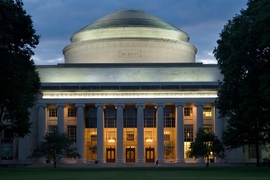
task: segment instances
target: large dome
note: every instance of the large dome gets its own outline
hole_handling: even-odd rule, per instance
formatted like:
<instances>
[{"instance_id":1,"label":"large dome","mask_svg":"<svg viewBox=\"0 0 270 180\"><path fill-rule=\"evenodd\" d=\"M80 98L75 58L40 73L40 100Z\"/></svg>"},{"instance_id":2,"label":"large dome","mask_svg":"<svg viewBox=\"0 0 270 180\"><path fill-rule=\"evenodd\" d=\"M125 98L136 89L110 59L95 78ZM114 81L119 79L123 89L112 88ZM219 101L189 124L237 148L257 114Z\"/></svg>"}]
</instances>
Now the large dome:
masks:
<instances>
[{"instance_id":1,"label":"large dome","mask_svg":"<svg viewBox=\"0 0 270 180\"><path fill-rule=\"evenodd\" d=\"M196 47L188 43L189 39L188 35L178 28L156 17L141 10L135 9L123 9L117 11L114 13L107 15L88 25L73 34L71 38L71 44L67 46L63 49L66 63L164 63L195 62Z\"/></svg>"}]
</instances>

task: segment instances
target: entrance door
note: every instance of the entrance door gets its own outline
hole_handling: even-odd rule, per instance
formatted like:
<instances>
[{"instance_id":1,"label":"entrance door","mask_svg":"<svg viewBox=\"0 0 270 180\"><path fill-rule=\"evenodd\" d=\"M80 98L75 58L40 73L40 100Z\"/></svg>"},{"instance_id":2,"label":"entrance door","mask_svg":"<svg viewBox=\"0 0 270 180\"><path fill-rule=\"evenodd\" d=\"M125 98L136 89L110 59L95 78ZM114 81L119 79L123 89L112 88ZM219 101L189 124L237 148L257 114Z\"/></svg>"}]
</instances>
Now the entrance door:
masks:
<instances>
[{"instance_id":1,"label":"entrance door","mask_svg":"<svg viewBox=\"0 0 270 180\"><path fill-rule=\"evenodd\" d=\"M129 147L131 148L126 148L126 162L135 162L135 148L133 148Z\"/></svg>"},{"instance_id":2,"label":"entrance door","mask_svg":"<svg viewBox=\"0 0 270 180\"><path fill-rule=\"evenodd\" d=\"M155 161L155 159L154 148L149 148L151 147L145 149L146 151L145 155L146 153L146 162L149 163L154 163Z\"/></svg>"},{"instance_id":3,"label":"entrance door","mask_svg":"<svg viewBox=\"0 0 270 180\"><path fill-rule=\"evenodd\" d=\"M114 163L115 161L115 148L110 148L112 147L106 149L106 162L109 163Z\"/></svg>"}]
</instances>

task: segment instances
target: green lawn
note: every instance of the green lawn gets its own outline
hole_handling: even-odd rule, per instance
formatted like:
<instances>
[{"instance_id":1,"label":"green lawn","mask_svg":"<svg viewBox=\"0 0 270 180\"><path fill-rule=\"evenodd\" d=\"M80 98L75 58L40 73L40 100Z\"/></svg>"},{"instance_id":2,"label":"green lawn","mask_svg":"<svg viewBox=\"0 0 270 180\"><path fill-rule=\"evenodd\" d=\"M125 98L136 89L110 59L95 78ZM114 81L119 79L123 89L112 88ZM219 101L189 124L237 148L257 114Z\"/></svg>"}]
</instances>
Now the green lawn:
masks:
<instances>
[{"instance_id":1,"label":"green lawn","mask_svg":"<svg viewBox=\"0 0 270 180\"><path fill-rule=\"evenodd\" d=\"M178 179L185 180L189 179L196 180L222 180L226 179L231 180L270 180L270 167L255 168L257 167L215 167L205 168L207 167L200 168L196 167L194 168L190 167L184 168L161 168L163 167L155 168L147 168L55 168L57 169L49 168L0 168L0 179L3 180L55 180L53 179L62 180L60 179L69 180L100 180L104 179L111 180L117 179L118 180L157 180L164 179L169 180Z\"/></svg>"}]
</instances>

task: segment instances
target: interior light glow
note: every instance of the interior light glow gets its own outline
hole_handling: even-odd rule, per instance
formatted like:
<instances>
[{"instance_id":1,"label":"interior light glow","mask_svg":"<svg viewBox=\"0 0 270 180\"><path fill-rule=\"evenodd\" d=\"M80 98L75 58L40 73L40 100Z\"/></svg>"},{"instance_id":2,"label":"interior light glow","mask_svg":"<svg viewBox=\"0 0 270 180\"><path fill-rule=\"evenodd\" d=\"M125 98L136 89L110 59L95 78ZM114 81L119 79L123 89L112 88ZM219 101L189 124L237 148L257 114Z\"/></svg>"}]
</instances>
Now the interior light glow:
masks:
<instances>
[{"instance_id":1,"label":"interior light glow","mask_svg":"<svg viewBox=\"0 0 270 180\"><path fill-rule=\"evenodd\" d=\"M115 142L115 140L113 139L109 139L108 142L111 143Z\"/></svg>"}]
</instances>

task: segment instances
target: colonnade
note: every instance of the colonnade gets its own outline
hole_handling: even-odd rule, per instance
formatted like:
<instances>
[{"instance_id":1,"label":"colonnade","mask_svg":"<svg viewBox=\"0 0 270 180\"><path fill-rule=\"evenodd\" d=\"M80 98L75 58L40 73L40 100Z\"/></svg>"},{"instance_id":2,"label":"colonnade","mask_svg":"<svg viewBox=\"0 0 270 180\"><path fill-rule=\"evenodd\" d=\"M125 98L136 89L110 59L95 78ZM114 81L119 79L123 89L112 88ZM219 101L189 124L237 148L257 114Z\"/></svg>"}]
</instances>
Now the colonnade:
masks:
<instances>
[{"instance_id":1,"label":"colonnade","mask_svg":"<svg viewBox=\"0 0 270 180\"><path fill-rule=\"evenodd\" d=\"M174 106L176 107L175 124L176 139L175 144L175 163L181 163L185 162L184 155L184 119L183 108L185 107L185 103L176 103ZM81 155L81 159L77 160L77 162L85 163L85 130L85 117L84 112L85 104L79 103L81 104L75 104L77 111L76 115L77 121L77 140L76 144L78 149L79 154ZM126 104L122 103L118 103L114 105L117 109L117 113L116 130L117 135L116 154L116 163L121 163L125 162L124 153L124 136L123 131L124 127L123 118L123 110ZM145 162L144 135L144 111L143 109L145 105L144 103L139 103L134 106L137 108L137 142L136 149L137 153L136 162ZM95 105L97 112L97 160L101 163L105 163L104 152L104 103L97 103ZM160 162L164 162L164 113L163 109L166 105L163 103L156 103L155 105L157 109L157 123L156 121L157 143L156 147L157 149L157 158ZM38 141L41 141L46 132L46 104L40 104L38 111ZM65 104L56 104L57 110L57 125L60 132L64 132L65 128L64 113ZM196 129L203 127L203 111L204 103L193 103L196 108ZM221 137L222 127L221 121L218 121L218 114L219 113L215 112L214 123L214 131L218 137Z\"/></svg>"}]
</instances>

